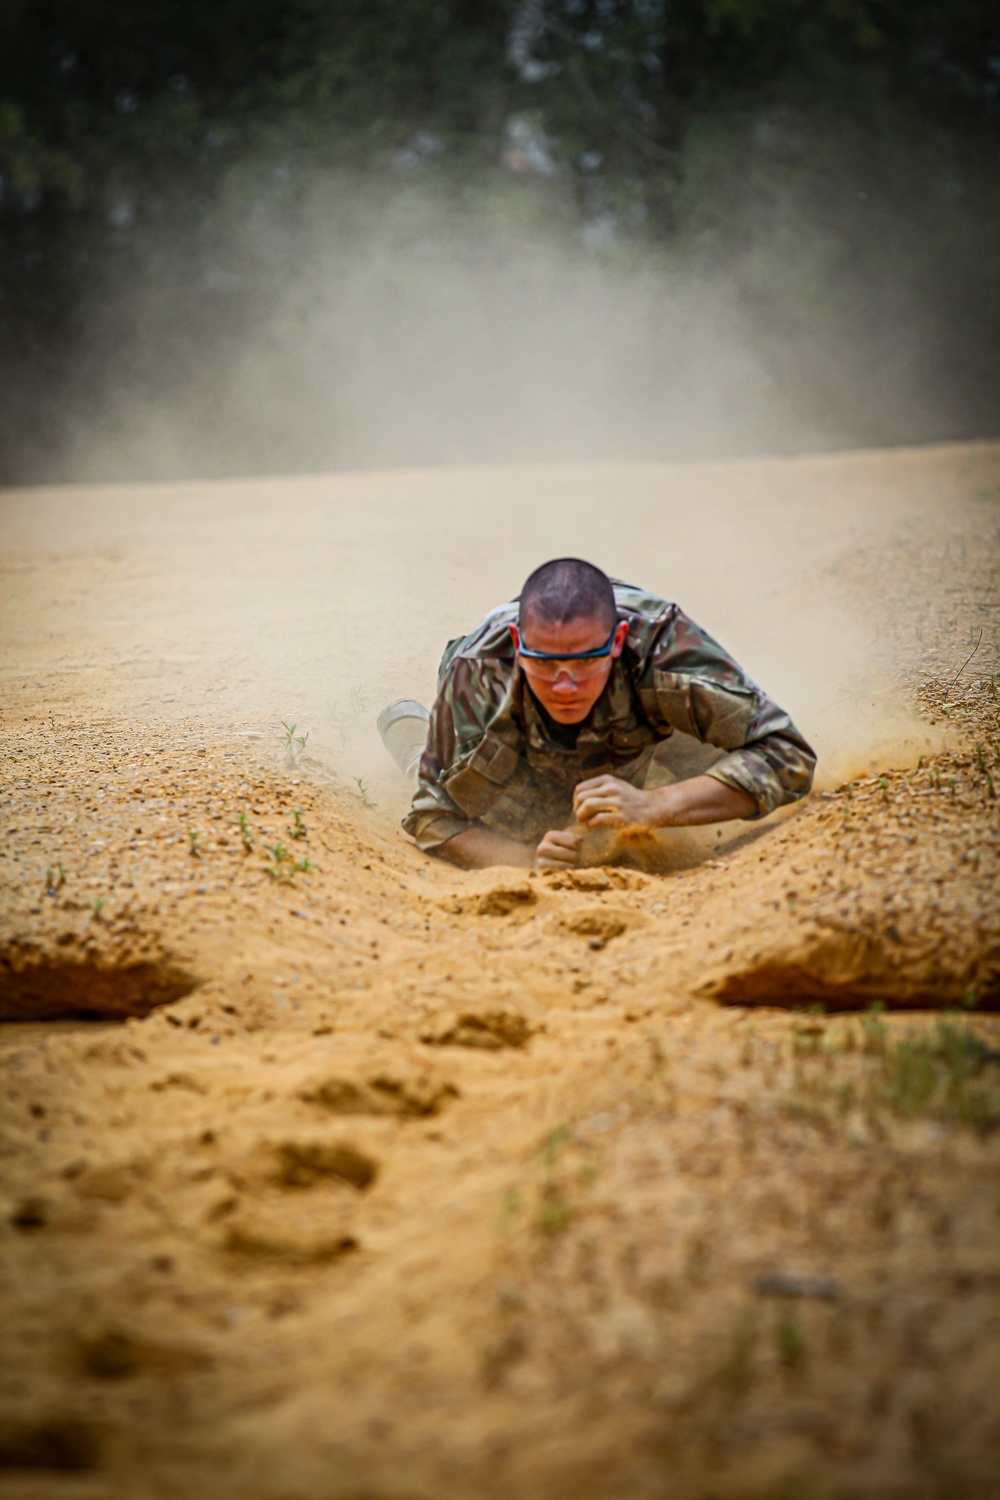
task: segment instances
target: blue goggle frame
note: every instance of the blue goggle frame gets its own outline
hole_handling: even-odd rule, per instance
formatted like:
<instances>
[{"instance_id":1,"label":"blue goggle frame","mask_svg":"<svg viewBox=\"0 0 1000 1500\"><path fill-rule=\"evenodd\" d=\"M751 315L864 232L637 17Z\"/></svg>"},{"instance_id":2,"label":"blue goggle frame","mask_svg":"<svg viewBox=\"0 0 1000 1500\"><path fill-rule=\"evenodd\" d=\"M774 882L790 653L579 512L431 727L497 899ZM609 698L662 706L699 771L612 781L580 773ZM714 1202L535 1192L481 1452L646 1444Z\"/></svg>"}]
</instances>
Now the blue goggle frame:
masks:
<instances>
[{"instance_id":1,"label":"blue goggle frame","mask_svg":"<svg viewBox=\"0 0 1000 1500\"><path fill-rule=\"evenodd\" d=\"M518 648L518 654L524 657L537 660L572 661L598 658L610 656L618 626L617 621L606 642L602 647L586 651L573 653L555 653L532 650L521 644Z\"/></svg>"}]
</instances>

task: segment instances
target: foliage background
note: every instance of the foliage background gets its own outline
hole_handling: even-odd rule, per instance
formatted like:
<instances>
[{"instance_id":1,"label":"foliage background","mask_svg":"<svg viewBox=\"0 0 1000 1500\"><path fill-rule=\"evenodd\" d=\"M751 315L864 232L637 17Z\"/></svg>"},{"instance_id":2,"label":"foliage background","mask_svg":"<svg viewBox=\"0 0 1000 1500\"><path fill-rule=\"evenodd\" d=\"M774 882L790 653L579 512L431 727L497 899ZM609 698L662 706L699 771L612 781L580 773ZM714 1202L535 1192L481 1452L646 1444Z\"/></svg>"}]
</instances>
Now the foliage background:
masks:
<instances>
[{"instance_id":1,"label":"foliage background","mask_svg":"<svg viewBox=\"0 0 1000 1500\"><path fill-rule=\"evenodd\" d=\"M788 390L800 383L802 350L833 328L882 328L883 381L896 378L891 357L921 324L921 355L942 374L933 394L873 426L863 418L880 371L836 365L813 381L817 412L839 391L844 417L824 430L825 442L886 442L995 433L1000 425L1000 10L993 0L535 0L490 4L477 0L147 0L6 0L0 29L0 482L72 475L66 416L107 393L109 373L157 403L169 382L191 381L183 346L236 351L269 281L287 275L316 242L301 235L321 181L349 183L383 206L419 185L451 224L484 211L500 235L529 230L601 264L642 266L666 282L681 269L727 284L755 333L767 377ZM327 441L307 442L309 462L379 462L385 454ZM293 444L256 444L246 467L295 466ZM215 449L207 439L197 450L201 468L239 469L238 443ZM844 386L862 381L852 402Z\"/></svg>"}]
</instances>

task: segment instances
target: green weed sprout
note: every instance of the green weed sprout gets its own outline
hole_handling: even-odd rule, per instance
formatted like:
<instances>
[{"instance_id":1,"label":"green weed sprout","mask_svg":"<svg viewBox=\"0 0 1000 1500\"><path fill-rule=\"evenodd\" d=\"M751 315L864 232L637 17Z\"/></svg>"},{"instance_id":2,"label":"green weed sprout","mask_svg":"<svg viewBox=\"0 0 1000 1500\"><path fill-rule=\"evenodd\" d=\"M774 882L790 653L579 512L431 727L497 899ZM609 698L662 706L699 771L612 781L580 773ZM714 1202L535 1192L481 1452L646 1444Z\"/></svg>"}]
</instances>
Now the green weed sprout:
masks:
<instances>
[{"instance_id":1,"label":"green weed sprout","mask_svg":"<svg viewBox=\"0 0 1000 1500\"><path fill-rule=\"evenodd\" d=\"M902 1119L922 1117L959 1125L983 1136L1000 1128L1000 1053L973 1031L966 1020L939 1018L933 1030L894 1037L878 1009L873 1006L863 1020L859 1039L853 1026L825 1052L823 1069L811 1071L801 1063L796 1080L797 1098L792 1100L794 1112L810 1114L833 1127L827 1106L843 1119L851 1108L861 1108L871 1120L884 1112ZM856 1054L859 1067L847 1078L830 1071L837 1053ZM962 1002L965 1012L974 1009L979 999L976 989L969 989Z\"/></svg>"},{"instance_id":2,"label":"green weed sprout","mask_svg":"<svg viewBox=\"0 0 1000 1500\"><path fill-rule=\"evenodd\" d=\"M363 778L359 776L353 778L358 787L360 796L365 806L375 806L365 785Z\"/></svg>"},{"instance_id":3,"label":"green weed sprout","mask_svg":"<svg viewBox=\"0 0 1000 1500\"><path fill-rule=\"evenodd\" d=\"M522 1205L521 1195L515 1187L508 1187L503 1194L500 1212L498 1218L498 1228L504 1233L508 1232L521 1211Z\"/></svg>"},{"instance_id":4,"label":"green weed sprout","mask_svg":"<svg viewBox=\"0 0 1000 1500\"><path fill-rule=\"evenodd\" d=\"M794 1318L788 1317L781 1322L777 1329L777 1342L779 1358L786 1367L794 1368L801 1363L806 1352L806 1340L800 1325Z\"/></svg>"},{"instance_id":5,"label":"green weed sprout","mask_svg":"<svg viewBox=\"0 0 1000 1500\"><path fill-rule=\"evenodd\" d=\"M98 897L95 901L93 907L93 916L95 920L101 920L101 915L106 902L105 897Z\"/></svg>"},{"instance_id":6,"label":"green weed sprout","mask_svg":"<svg viewBox=\"0 0 1000 1500\"><path fill-rule=\"evenodd\" d=\"M546 1169L550 1171L554 1168L560 1155L570 1141L570 1132L568 1126L562 1125L553 1129L547 1136L541 1148L540 1154L542 1162Z\"/></svg>"},{"instance_id":7,"label":"green weed sprout","mask_svg":"<svg viewBox=\"0 0 1000 1500\"><path fill-rule=\"evenodd\" d=\"M192 857L200 857L200 852L198 848L198 842L199 836L198 831L192 828L188 830L189 844L189 851Z\"/></svg>"},{"instance_id":8,"label":"green weed sprout","mask_svg":"<svg viewBox=\"0 0 1000 1500\"><path fill-rule=\"evenodd\" d=\"M537 1222L539 1230L547 1236L552 1237L559 1235L568 1227L572 1217L572 1208L557 1183L549 1182L544 1185L538 1210Z\"/></svg>"},{"instance_id":9,"label":"green weed sprout","mask_svg":"<svg viewBox=\"0 0 1000 1500\"><path fill-rule=\"evenodd\" d=\"M314 867L311 860L307 857L300 861L296 861L293 856L279 841L265 850L270 863L265 866L265 873L271 878L280 882L287 882L292 880L296 874L307 872Z\"/></svg>"},{"instance_id":10,"label":"green weed sprout","mask_svg":"<svg viewBox=\"0 0 1000 1500\"><path fill-rule=\"evenodd\" d=\"M248 823L245 811L241 811L239 817L239 831L244 850L248 853L252 852L256 841L256 837L250 829Z\"/></svg>"},{"instance_id":11,"label":"green weed sprout","mask_svg":"<svg viewBox=\"0 0 1000 1500\"><path fill-rule=\"evenodd\" d=\"M303 810L300 808L293 813L293 825L288 830L288 836L294 840L299 840L306 839L308 831L303 820Z\"/></svg>"},{"instance_id":12,"label":"green weed sprout","mask_svg":"<svg viewBox=\"0 0 1000 1500\"><path fill-rule=\"evenodd\" d=\"M301 735L297 733L297 724L281 721L284 733L278 736L285 749L287 760L294 764L298 752L304 749L309 737L309 731Z\"/></svg>"}]
</instances>

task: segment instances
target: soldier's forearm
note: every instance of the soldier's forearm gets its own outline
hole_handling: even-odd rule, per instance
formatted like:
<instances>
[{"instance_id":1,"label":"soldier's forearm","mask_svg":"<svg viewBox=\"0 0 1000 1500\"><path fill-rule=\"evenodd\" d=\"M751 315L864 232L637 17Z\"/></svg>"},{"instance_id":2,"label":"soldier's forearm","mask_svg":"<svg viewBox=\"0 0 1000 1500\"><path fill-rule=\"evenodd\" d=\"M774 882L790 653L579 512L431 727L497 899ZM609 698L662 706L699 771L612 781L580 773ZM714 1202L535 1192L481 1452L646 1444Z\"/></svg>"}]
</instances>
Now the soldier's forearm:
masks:
<instances>
[{"instance_id":1,"label":"soldier's forearm","mask_svg":"<svg viewBox=\"0 0 1000 1500\"><path fill-rule=\"evenodd\" d=\"M757 804L748 792L731 786L707 774L651 791L647 794L653 799L653 817L649 820L656 826L691 826L716 823L749 816L757 810Z\"/></svg>"},{"instance_id":2,"label":"soldier's forearm","mask_svg":"<svg viewBox=\"0 0 1000 1500\"><path fill-rule=\"evenodd\" d=\"M482 868L498 865L503 865L529 868L534 865L535 847L517 842L478 824L458 833L440 845L436 852L453 863L465 868Z\"/></svg>"}]
</instances>

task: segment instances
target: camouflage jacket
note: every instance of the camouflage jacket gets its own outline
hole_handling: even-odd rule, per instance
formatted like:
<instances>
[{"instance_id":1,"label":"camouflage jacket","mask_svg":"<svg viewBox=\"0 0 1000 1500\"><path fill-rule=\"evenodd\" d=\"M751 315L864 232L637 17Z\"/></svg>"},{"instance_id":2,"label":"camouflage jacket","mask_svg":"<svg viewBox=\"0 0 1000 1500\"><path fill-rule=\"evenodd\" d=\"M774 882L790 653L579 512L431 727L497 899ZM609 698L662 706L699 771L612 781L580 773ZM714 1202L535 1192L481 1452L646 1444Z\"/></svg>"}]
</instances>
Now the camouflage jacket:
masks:
<instances>
[{"instance_id":1,"label":"camouflage jacket","mask_svg":"<svg viewBox=\"0 0 1000 1500\"><path fill-rule=\"evenodd\" d=\"M572 791L579 781L608 772L640 784L636 772L675 730L725 751L707 773L755 798L758 817L807 793L811 785L816 756L790 719L713 639L675 605L639 589L614 582L619 617L629 624L624 650L571 749L561 743L526 683L507 628L517 620L517 601L495 609L468 635L449 642L443 658L415 795L403 825L423 850L432 850L478 821L524 842L537 842L547 830L572 823Z\"/></svg>"}]
</instances>

